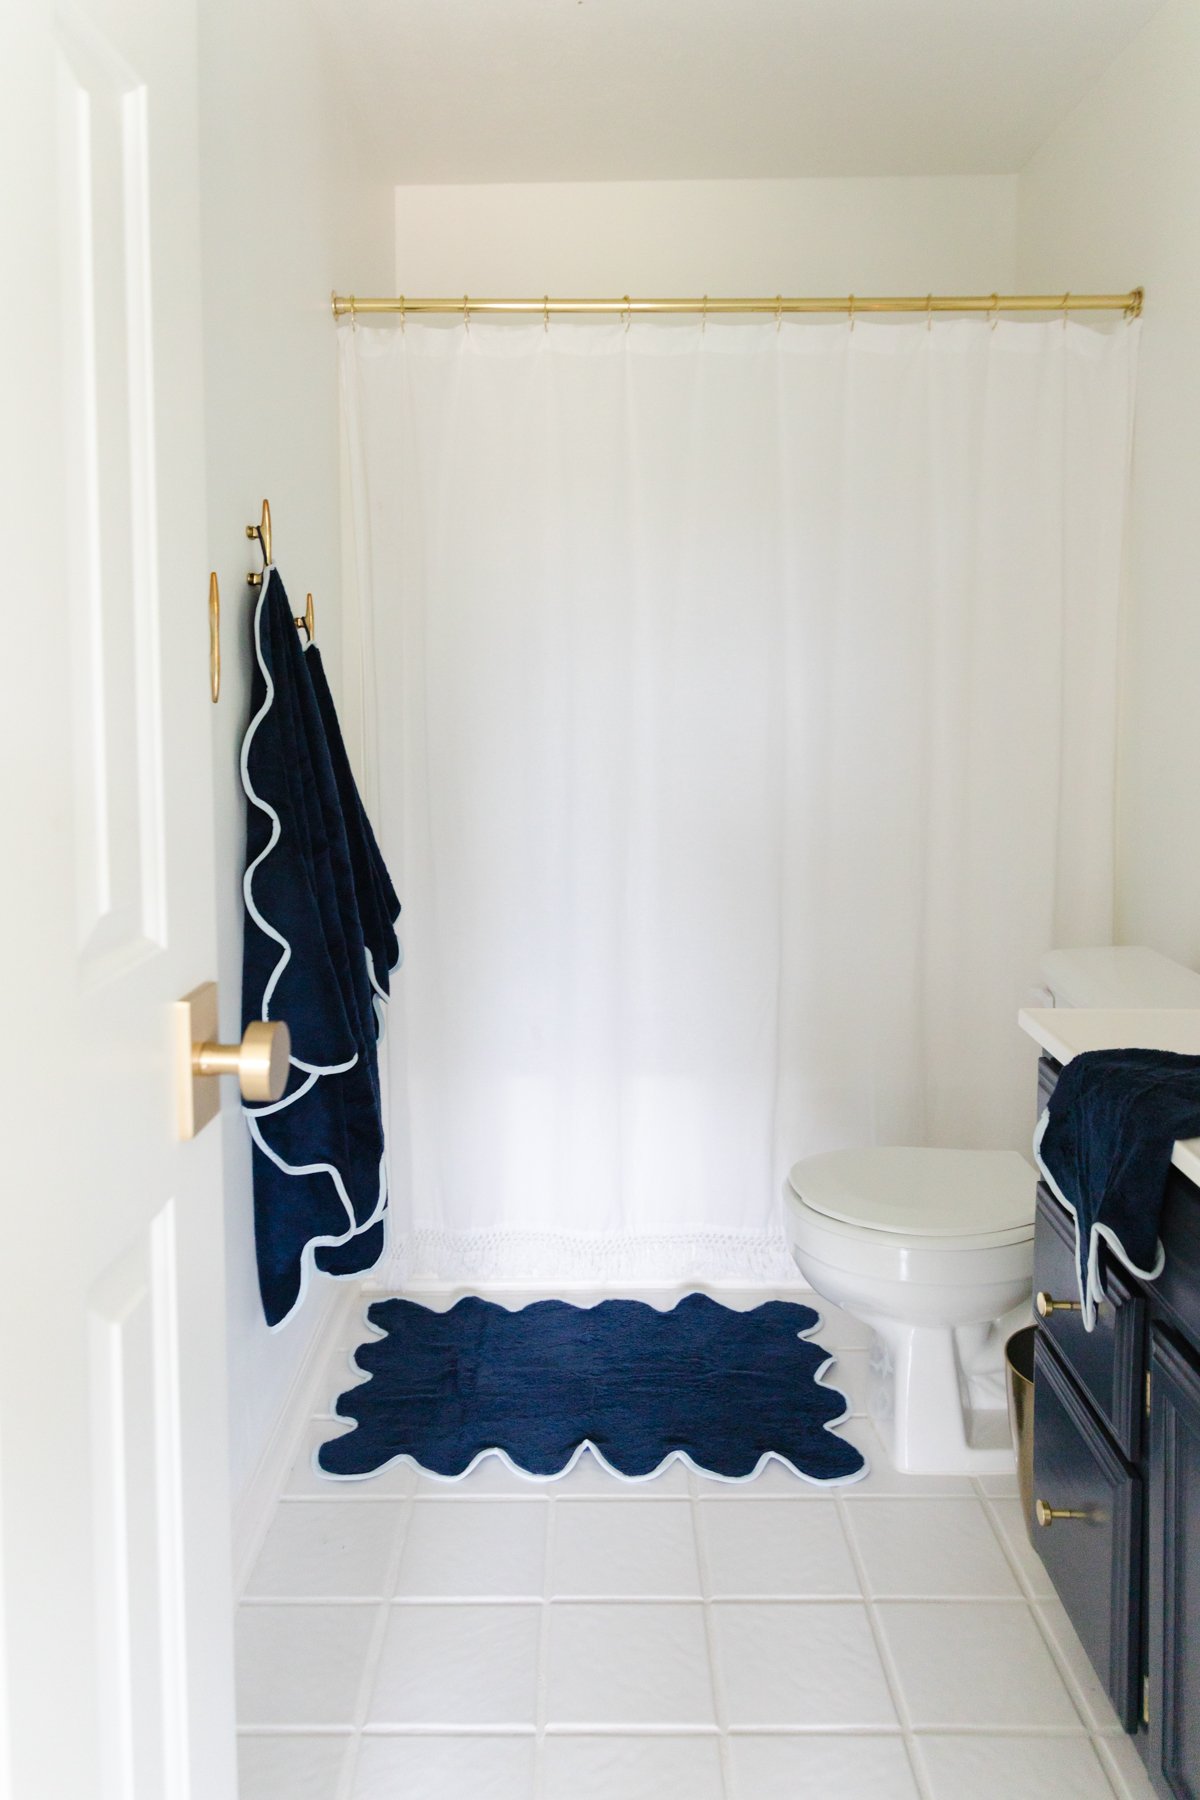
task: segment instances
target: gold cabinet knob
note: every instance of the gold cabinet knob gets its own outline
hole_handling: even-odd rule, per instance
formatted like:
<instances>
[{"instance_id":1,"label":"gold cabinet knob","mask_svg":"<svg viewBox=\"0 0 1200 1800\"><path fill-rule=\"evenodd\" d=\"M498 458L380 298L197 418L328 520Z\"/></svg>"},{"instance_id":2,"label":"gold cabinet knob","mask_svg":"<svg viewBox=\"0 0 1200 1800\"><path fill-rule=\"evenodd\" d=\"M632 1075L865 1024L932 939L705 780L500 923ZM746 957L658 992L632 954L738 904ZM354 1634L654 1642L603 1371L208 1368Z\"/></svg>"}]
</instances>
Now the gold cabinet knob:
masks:
<instances>
[{"instance_id":1,"label":"gold cabinet knob","mask_svg":"<svg viewBox=\"0 0 1200 1800\"><path fill-rule=\"evenodd\" d=\"M1035 1297L1035 1307L1039 1317L1046 1318L1055 1312L1081 1312L1081 1303L1074 1301L1055 1300L1047 1291L1039 1291Z\"/></svg>"},{"instance_id":2,"label":"gold cabinet knob","mask_svg":"<svg viewBox=\"0 0 1200 1800\"><path fill-rule=\"evenodd\" d=\"M1051 1527L1056 1520L1092 1520L1093 1514L1086 1509L1053 1508L1040 1498L1035 1501L1035 1515L1038 1525L1045 1528Z\"/></svg>"},{"instance_id":3,"label":"gold cabinet knob","mask_svg":"<svg viewBox=\"0 0 1200 1800\"><path fill-rule=\"evenodd\" d=\"M240 1044L221 1044L208 1041L192 1043L192 1070L198 1076L233 1075L237 1077L242 1098L252 1102L271 1102L280 1098L285 1090L290 1063L290 1032L283 1022L252 1021L246 1028Z\"/></svg>"}]
</instances>

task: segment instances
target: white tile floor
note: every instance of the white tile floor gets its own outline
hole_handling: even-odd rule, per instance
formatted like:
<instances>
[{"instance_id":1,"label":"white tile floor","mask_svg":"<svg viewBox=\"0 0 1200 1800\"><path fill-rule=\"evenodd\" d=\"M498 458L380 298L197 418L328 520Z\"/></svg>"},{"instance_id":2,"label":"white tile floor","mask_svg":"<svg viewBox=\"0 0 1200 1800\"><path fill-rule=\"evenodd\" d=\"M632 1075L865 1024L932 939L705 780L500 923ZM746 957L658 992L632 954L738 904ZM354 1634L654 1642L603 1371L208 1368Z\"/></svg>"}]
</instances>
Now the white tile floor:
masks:
<instances>
[{"instance_id":1,"label":"white tile floor","mask_svg":"<svg viewBox=\"0 0 1200 1800\"><path fill-rule=\"evenodd\" d=\"M312 1473L311 1449L332 1431L327 1416L313 1420L239 1611L240 1800L709 1800L1149 1800L1151 1789L1025 1537L1013 1480L908 1479L889 1469L869 1423L859 1415L842 1428L871 1458L872 1475L852 1487L823 1491L774 1468L749 1487L733 1487L673 1469L651 1485L626 1486L586 1459L561 1483L533 1486L491 1461L452 1487L397 1468L369 1483L329 1484ZM833 1377L861 1416L864 1332L826 1306L820 1341L843 1354ZM344 1348L330 1374L330 1394L346 1384Z\"/></svg>"}]
</instances>

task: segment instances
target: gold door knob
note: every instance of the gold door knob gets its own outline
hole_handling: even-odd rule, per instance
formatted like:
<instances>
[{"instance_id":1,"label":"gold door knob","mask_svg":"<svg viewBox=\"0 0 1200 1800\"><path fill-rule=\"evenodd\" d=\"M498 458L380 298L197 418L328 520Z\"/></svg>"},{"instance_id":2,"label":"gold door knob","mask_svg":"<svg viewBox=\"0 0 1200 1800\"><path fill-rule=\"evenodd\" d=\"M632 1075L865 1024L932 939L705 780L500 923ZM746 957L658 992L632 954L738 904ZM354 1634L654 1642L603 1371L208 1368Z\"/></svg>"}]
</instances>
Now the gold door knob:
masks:
<instances>
[{"instance_id":1,"label":"gold door knob","mask_svg":"<svg viewBox=\"0 0 1200 1800\"><path fill-rule=\"evenodd\" d=\"M1074 1301L1055 1300L1047 1291L1039 1291L1035 1297L1035 1308L1040 1317L1046 1318L1056 1311L1073 1312L1081 1312L1081 1303Z\"/></svg>"},{"instance_id":2,"label":"gold door knob","mask_svg":"<svg viewBox=\"0 0 1200 1800\"><path fill-rule=\"evenodd\" d=\"M233 1075L237 1077L242 1098L252 1102L271 1102L281 1098L286 1086L290 1064L290 1032L283 1022L252 1021L246 1028L240 1044L220 1044L209 1041L192 1043L192 1071L197 1076Z\"/></svg>"},{"instance_id":3,"label":"gold door knob","mask_svg":"<svg viewBox=\"0 0 1200 1800\"><path fill-rule=\"evenodd\" d=\"M1084 1509L1054 1508L1038 1497L1035 1503L1035 1514L1038 1525L1045 1528L1051 1527L1056 1520L1092 1520L1093 1516L1092 1511Z\"/></svg>"},{"instance_id":4,"label":"gold door knob","mask_svg":"<svg viewBox=\"0 0 1200 1800\"><path fill-rule=\"evenodd\" d=\"M218 1077L236 1075L243 1100L261 1103L281 1099L286 1087L290 1064L291 1042L287 1024L273 1021L251 1021L239 1044L225 1044L218 1041L217 986L207 981L174 1006L176 1047L178 1128L181 1138L191 1138L219 1112Z\"/></svg>"}]
</instances>

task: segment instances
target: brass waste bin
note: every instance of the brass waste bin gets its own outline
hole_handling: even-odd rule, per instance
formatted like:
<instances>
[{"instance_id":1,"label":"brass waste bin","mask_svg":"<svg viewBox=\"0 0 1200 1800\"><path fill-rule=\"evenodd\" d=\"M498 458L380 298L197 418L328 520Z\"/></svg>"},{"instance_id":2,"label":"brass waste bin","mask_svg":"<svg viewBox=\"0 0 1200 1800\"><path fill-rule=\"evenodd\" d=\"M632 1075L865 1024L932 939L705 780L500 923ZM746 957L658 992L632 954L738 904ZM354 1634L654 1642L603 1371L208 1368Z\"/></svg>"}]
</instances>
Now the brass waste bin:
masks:
<instances>
[{"instance_id":1,"label":"brass waste bin","mask_svg":"<svg viewBox=\"0 0 1200 1800\"><path fill-rule=\"evenodd\" d=\"M1034 1542L1034 1513L1033 1441L1034 1419L1034 1350L1036 1327L1030 1326L1019 1330L1007 1340L1005 1351L1006 1383L1009 1419L1017 1462L1018 1481L1023 1515L1030 1540Z\"/></svg>"}]
</instances>

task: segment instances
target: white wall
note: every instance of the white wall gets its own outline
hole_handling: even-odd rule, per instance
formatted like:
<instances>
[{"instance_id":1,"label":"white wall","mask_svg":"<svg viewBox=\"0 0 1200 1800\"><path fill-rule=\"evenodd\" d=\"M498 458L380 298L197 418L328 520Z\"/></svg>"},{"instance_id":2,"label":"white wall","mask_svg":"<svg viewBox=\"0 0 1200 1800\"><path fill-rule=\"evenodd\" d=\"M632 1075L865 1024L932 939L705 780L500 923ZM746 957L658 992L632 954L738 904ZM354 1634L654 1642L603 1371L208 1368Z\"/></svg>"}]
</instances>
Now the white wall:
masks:
<instances>
[{"instance_id":1,"label":"white wall","mask_svg":"<svg viewBox=\"0 0 1200 1800\"><path fill-rule=\"evenodd\" d=\"M334 286L369 288L390 284L392 251L391 191L369 178L352 136L352 114L331 75L326 46L307 0L204 0L200 13L203 252L208 517L211 563L220 576L223 605L223 688L214 716L221 1021L227 1039L239 1036L244 824L236 755L248 713L250 592L243 579L259 555L243 534L267 495L272 507L276 561L299 611L308 588L315 596L318 637L336 693L340 666L339 592L340 546L335 334L327 300ZM249 1145L234 1093L226 1093L224 1121L232 1477L235 1500L246 1490L310 1341L339 1288L316 1283L301 1314L278 1334L267 1333L257 1291L253 1245ZM204 581L196 591L197 655L204 656Z\"/></svg>"},{"instance_id":2,"label":"white wall","mask_svg":"<svg viewBox=\"0 0 1200 1800\"><path fill-rule=\"evenodd\" d=\"M1019 183L1018 278L1031 289L1123 290L1139 282L1146 286L1135 441L1128 618L1119 783L1117 928L1120 941L1145 943L1193 966L1200 965L1200 587L1197 486L1200 475L1200 337L1195 324L1200 281L1200 0L1170 0L1024 170Z\"/></svg>"},{"instance_id":3,"label":"white wall","mask_svg":"<svg viewBox=\"0 0 1200 1800\"><path fill-rule=\"evenodd\" d=\"M405 187L396 190L396 291L416 295L556 295L845 293L1003 290L1014 276L1016 177L984 176L963 178L815 179Z\"/></svg>"}]
</instances>

